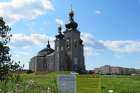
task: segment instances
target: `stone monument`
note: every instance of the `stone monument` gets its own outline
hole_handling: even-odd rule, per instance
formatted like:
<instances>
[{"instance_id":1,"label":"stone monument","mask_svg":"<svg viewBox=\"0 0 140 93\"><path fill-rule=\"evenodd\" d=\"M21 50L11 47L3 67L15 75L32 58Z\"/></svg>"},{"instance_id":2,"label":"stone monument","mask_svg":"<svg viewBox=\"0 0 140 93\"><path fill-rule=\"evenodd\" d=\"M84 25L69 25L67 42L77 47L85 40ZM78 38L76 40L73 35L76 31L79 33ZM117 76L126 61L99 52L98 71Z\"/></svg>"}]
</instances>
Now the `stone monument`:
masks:
<instances>
[{"instance_id":1,"label":"stone monument","mask_svg":"<svg viewBox=\"0 0 140 93\"><path fill-rule=\"evenodd\" d=\"M76 75L61 75L59 76L58 77L57 83L58 85L58 90L59 92L57 93L76 93Z\"/></svg>"}]
</instances>

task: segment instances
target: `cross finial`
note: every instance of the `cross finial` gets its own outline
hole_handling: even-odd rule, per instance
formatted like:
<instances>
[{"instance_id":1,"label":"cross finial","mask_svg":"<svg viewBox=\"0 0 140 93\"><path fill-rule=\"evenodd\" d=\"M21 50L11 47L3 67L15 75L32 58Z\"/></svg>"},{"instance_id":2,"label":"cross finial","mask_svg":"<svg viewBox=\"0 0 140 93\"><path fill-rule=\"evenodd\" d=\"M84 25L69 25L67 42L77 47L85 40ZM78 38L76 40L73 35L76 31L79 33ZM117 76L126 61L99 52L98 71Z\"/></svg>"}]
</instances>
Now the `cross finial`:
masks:
<instances>
[{"instance_id":1,"label":"cross finial","mask_svg":"<svg viewBox=\"0 0 140 93\"><path fill-rule=\"evenodd\" d=\"M61 33L62 28L61 24L59 24L58 29L58 33Z\"/></svg>"},{"instance_id":2,"label":"cross finial","mask_svg":"<svg viewBox=\"0 0 140 93\"><path fill-rule=\"evenodd\" d=\"M71 7L69 15L71 21L75 20L73 19L74 15L74 11L73 10L72 5L71 3Z\"/></svg>"},{"instance_id":3,"label":"cross finial","mask_svg":"<svg viewBox=\"0 0 140 93\"><path fill-rule=\"evenodd\" d=\"M47 48L50 48L50 44L48 39L48 43Z\"/></svg>"},{"instance_id":4,"label":"cross finial","mask_svg":"<svg viewBox=\"0 0 140 93\"><path fill-rule=\"evenodd\" d=\"M49 45L49 41L48 39L48 43Z\"/></svg>"},{"instance_id":5,"label":"cross finial","mask_svg":"<svg viewBox=\"0 0 140 93\"><path fill-rule=\"evenodd\" d=\"M71 7L71 12L73 10L72 5L71 3L70 9Z\"/></svg>"}]
</instances>

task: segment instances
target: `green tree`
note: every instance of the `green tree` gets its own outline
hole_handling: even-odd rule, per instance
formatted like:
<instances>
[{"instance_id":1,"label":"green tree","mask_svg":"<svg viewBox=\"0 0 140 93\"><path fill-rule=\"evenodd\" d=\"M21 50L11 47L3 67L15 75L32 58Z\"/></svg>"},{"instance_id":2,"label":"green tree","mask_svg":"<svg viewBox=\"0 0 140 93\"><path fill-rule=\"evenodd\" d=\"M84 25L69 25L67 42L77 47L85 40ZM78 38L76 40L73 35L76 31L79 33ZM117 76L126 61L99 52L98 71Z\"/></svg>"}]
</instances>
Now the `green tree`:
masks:
<instances>
[{"instance_id":1,"label":"green tree","mask_svg":"<svg viewBox=\"0 0 140 93\"><path fill-rule=\"evenodd\" d=\"M7 25L6 24L2 17L0 17L0 80L4 80L8 78L10 72L14 71L15 70L18 68L19 68L19 64L18 63L14 63L11 59L11 55L9 53L10 49L8 45L8 44L10 41L10 39L12 35L10 34L11 28Z\"/></svg>"}]
</instances>

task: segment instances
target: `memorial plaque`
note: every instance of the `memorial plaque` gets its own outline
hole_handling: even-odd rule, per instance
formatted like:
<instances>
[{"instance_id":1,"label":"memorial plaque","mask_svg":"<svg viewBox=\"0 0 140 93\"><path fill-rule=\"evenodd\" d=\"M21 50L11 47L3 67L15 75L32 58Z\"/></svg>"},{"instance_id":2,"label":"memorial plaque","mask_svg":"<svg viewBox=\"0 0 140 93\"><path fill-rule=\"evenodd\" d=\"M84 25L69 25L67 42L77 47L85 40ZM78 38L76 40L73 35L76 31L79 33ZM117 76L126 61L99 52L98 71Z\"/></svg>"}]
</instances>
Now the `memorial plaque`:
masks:
<instances>
[{"instance_id":1,"label":"memorial plaque","mask_svg":"<svg viewBox=\"0 0 140 93\"><path fill-rule=\"evenodd\" d=\"M76 76L74 75L60 75L58 78L58 85L59 93L76 93Z\"/></svg>"}]
</instances>

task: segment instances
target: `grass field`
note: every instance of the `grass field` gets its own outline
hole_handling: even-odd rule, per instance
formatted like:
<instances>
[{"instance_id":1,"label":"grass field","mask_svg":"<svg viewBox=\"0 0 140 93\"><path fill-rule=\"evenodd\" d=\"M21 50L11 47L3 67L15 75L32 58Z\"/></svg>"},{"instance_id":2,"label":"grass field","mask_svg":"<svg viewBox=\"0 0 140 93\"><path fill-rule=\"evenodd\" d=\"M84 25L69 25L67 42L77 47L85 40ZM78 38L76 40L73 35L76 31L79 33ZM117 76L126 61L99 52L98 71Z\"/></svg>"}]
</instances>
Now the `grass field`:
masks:
<instances>
[{"instance_id":1,"label":"grass field","mask_svg":"<svg viewBox=\"0 0 140 93\"><path fill-rule=\"evenodd\" d=\"M77 81L77 92L80 93L110 93L107 91L111 90L115 91L112 93L140 93L140 76L100 76L97 78L93 78L92 76L88 75L86 76L78 76Z\"/></svg>"},{"instance_id":2,"label":"grass field","mask_svg":"<svg viewBox=\"0 0 140 93\"><path fill-rule=\"evenodd\" d=\"M140 93L140 77L138 76L107 76L109 77L105 76L107 77L101 77L101 83L102 93L109 93L106 91L110 90L114 90L114 92L112 93Z\"/></svg>"},{"instance_id":3,"label":"grass field","mask_svg":"<svg viewBox=\"0 0 140 93\"><path fill-rule=\"evenodd\" d=\"M77 78L77 93L109 93L108 90L113 90L114 92L112 93L140 93L140 77L138 76L102 76L94 77L91 75L78 75ZM53 93L57 93L56 76L61 73L50 73L52 74L44 75L27 74L23 74L21 75L22 81L26 82L31 80L36 82L39 87L39 89L35 87L29 89L25 89L27 90L22 93L45 93L43 92L39 92L39 91L44 89L44 91L46 91L45 89L49 88L47 87L49 86L52 90L53 88ZM2 89L2 84L0 84L0 89ZM10 86L6 86L7 88L9 87L10 89L11 84L9 84ZM26 86L27 83L24 83L25 86ZM14 84L13 87L14 88L15 88ZM34 90L34 91L31 90L35 89ZM66 72L65 74L67 74ZM11 83L13 84L15 83ZM27 87L23 87L25 88Z\"/></svg>"},{"instance_id":4,"label":"grass field","mask_svg":"<svg viewBox=\"0 0 140 93\"><path fill-rule=\"evenodd\" d=\"M92 78L94 77L90 75L80 75L78 76L77 77L77 93L101 93L101 80L98 76L98 78L96 77Z\"/></svg>"}]
</instances>

